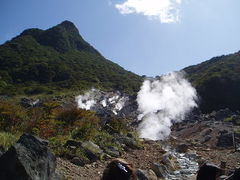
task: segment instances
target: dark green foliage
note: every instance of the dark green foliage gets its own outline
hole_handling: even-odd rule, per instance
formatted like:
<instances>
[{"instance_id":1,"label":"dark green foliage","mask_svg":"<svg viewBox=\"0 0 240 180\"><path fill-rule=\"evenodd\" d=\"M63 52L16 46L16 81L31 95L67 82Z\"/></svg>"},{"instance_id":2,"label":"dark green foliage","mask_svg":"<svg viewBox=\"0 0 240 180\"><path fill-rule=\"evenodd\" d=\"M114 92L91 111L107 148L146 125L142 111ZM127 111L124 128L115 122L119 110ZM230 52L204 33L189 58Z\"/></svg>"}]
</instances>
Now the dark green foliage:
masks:
<instances>
[{"instance_id":1,"label":"dark green foliage","mask_svg":"<svg viewBox=\"0 0 240 180\"><path fill-rule=\"evenodd\" d=\"M57 91L70 90L74 91L87 89L93 87L107 89L115 89L130 93L134 93L138 91L142 80L142 78L137 75L125 70L118 65L106 59L80 36L78 31L74 24L68 21L64 21L64 22L47 30L33 29L26 30L18 36L0 46L0 94L6 94L11 95L24 93L30 95L30 94L47 93L53 93ZM36 89L40 87L40 91Z\"/></svg>"},{"instance_id":2,"label":"dark green foliage","mask_svg":"<svg viewBox=\"0 0 240 180\"><path fill-rule=\"evenodd\" d=\"M240 53L231 54L231 55L216 57L210 60L202 63L198 65L188 67L184 69L193 85L195 86L200 97L200 107L203 112L210 112L213 110L217 110L225 108L229 108L233 110L240 109Z\"/></svg>"}]
</instances>

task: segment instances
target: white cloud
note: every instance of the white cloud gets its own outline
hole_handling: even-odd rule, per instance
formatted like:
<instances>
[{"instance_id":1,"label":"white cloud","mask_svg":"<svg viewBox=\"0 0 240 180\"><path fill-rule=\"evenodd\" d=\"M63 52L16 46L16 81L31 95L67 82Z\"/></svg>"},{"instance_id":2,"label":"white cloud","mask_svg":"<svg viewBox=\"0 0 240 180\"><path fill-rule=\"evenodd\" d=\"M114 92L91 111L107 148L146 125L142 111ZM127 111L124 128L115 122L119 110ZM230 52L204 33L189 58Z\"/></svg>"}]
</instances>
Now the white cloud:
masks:
<instances>
[{"instance_id":1,"label":"white cloud","mask_svg":"<svg viewBox=\"0 0 240 180\"><path fill-rule=\"evenodd\" d=\"M148 17L156 19L156 18L160 20L161 23L171 23L178 22L180 17L180 6L182 2L182 0L126 0L126 1L120 4L116 4L115 7L119 10L121 14L133 14L131 13L141 14Z\"/></svg>"}]
</instances>

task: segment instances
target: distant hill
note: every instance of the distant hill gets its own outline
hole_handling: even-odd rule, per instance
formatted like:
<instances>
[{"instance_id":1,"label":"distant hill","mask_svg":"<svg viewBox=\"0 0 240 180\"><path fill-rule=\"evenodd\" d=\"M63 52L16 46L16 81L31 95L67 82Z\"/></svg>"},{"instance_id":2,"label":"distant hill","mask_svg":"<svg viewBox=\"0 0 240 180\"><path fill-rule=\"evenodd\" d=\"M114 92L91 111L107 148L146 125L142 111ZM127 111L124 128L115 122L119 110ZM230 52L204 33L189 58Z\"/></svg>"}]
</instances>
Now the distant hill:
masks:
<instances>
[{"instance_id":1,"label":"distant hill","mask_svg":"<svg viewBox=\"0 0 240 180\"><path fill-rule=\"evenodd\" d=\"M134 73L125 70L118 65L106 59L93 47L82 38L74 24L69 21L65 21L60 24L46 30L36 29L28 29L24 31L18 36L0 46L0 94L7 94L11 95L18 94L25 94L54 93L58 91L81 90L87 89L92 87L110 90L111 89L116 89L124 92L133 93L138 91L141 84L142 78Z\"/></svg>"},{"instance_id":2,"label":"distant hill","mask_svg":"<svg viewBox=\"0 0 240 180\"><path fill-rule=\"evenodd\" d=\"M198 93L200 97L200 107L203 112L210 112L214 110L218 110L224 108L229 108L233 110L240 110L240 52L238 52L233 54L216 57L197 65L191 66L184 69L185 73L186 71L189 79L196 88Z\"/></svg>"}]
</instances>

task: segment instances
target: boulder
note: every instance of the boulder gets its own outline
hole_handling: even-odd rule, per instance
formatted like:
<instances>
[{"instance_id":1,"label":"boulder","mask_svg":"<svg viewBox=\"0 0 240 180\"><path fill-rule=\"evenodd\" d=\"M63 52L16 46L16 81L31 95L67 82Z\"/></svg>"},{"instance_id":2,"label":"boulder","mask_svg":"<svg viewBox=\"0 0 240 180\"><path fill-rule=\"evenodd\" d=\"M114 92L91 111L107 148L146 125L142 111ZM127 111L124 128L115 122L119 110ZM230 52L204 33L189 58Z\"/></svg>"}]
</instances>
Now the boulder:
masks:
<instances>
[{"instance_id":1,"label":"boulder","mask_svg":"<svg viewBox=\"0 0 240 180\"><path fill-rule=\"evenodd\" d=\"M161 178L165 178L168 174L168 171L166 167L162 164L157 163L153 163L152 165L151 163L151 169L153 170L157 177Z\"/></svg>"},{"instance_id":2,"label":"boulder","mask_svg":"<svg viewBox=\"0 0 240 180\"><path fill-rule=\"evenodd\" d=\"M166 153L162 156L162 161L160 162L166 166L168 170L172 171L176 170L176 165L174 161L172 159L172 155L170 153Z\"/></svg>"},{"instance_id":3,"label":"boulder","mask_svg":"<svg viewBox=\"0 0 240 180\"><path fill-rule=\"evenodd\" d=\"M54 155L49 151L48 147L48 143L47 141L28 134L23 134L14 146L10 147L8 151L3 154L0 158L0 179L3 180L58 180L63 178L56 172L56 159Z\"/></svg>"},{"instance_id":4,"label":"boulder","mask_svg":"<svg viewBox=\"0 0 240 180\"><path fill-rule=\"evenodd\" d=\"M153 170L150 169L147 173L148 179L149 180L158 180L158 179L156 175Z\"/></svg>"},{"instance_id":5,"label":"boulder","mask_svg":"<svg viewBox=\"0 0 240 180\"><path fill-rule=\"evenodd\" d=\"M70 162L78 166L84 166L85 164L84 160L83 160L79 157L73 157L71 161Z\"/></svg>"},{"instance_id":6,"label":"boulder","mask_svg":"<svg viewBox=\"0 0 240 180\"><path fill-rule=\"evenodd\" d=\"M211 134L213 130L212 128L208 128L203 132L203 136L207 136Z\"/></svg>"},{"instance_id":7,"label":"boulder","mask_svg":"<svg viewBox=\"0 0 240 180\"><path fill-rule=\"evenodd\" d=\"M102 148L101 150L99 146L90 141L85 141L87 142L83 142L81 146L84 150L87 157L91 162L93 162L97 160L102 159L102 158L104 155Z\"/></svg>"},{"instance_id":8,"label":"boulder","mask_svg":"<svg viewBox=\"0 0 240 180\"><path fill-rule=\"evenodd\" d=\"M137 177L137 179L140 180L158 180L157 176L156 175L152 170L147 170L149 171L139 169L136 171Z\"/></svg>"},{"instance_id":9,"label":"boulder","mask_svg":"<svg viewBox=\"0 0 240 180\"><path fill-rule=\"evenodd\" d=\"M210 141L212 137L210 136L212 135L207 135L202 139L201 143L204 143Z\"/></svg>"},{"instance_id":10,"label":"boulder","mask_svg":"<svg viewBox=\"0 0 240 180\"><path fill-rule=\"evenodd\" d=\"M197 180L214 180L219 177L220 177L221 173L221 169L217 166L213 164L208 163L204 163L200 168L197 174Z\"/></svg>"},{"instance_id":11,"label":"boulder","mask_svg":"<svg viewBox=\"0 0 240 180\"><path fill-rule=\"evenodd\" d=\"M176 151L180 153L186 153L188 150L188 145L185 144L181 144L176 147Z\"/></svg>"},{"instance_id":12,"label":"boulder","mask_svg":"<svg viewBox=\"0 0 240 180\"><path fill-rule=\"evenodd\" d=\"M123 136L119 136L121 137L116 137L115 140L116 141L120 144L124 144L125 145L129 148L134 149L139 149L140 147L134 139L129 137Z\"/></svg>"},{"instance_id":13,"label":"boulder","mask_svg":"<svg viewBox=\"0 0 240 180\"><path fill-rule=\"evenodd\" d=\"M139 169L138 168L136 172L138 180L148 180L148 178L146 172L146 171Z\"/></svg>"},{"instance_id":14,"label":"boulder","mask_svg":"<svg viewBox=\"0 0 240 180\"><path fill-rule=\"evenodd\" d=\"M118 148L112 146L104 148L104 152L109 155L113 157L119 157L120 156L120 152L119 152Z\"/></svg>"},{"instance_id":15,"label":"boulder","mask_svg":"<svg viewBox=\"0 0 240 180\"><path fill-rule=\"evenodd\" d=\"M217 145L219 147L233 147L233 140L232 133L221 133L218 138Z\"/></svg>"},{"instance_id":16,"label":"boulder","mask_svg":"<svg viewBox=\"0 0 240 180\"><path fill-rule=\"evenodd\" d=\"M67 147L71 146L72 147L80 147L82 143L78 141L72 140L67 140L64 146Z\"/></svg>"}]
</instances>

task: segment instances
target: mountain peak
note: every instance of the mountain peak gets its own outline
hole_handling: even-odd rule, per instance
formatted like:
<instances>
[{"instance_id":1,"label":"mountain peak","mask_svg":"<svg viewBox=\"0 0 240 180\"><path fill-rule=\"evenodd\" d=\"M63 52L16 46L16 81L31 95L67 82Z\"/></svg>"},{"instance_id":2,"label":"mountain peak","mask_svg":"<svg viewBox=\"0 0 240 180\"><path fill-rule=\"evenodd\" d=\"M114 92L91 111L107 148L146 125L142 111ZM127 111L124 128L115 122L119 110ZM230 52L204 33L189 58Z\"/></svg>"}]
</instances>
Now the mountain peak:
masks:
<instances>
[{"instance_id":1,"label":"mountain peak","mask_svg":"<svg viewBox=\"0 0 240 180\"><path fill-rule=\"evenodd\" d=\"M70 21L66 20L56 26L57 27L62 27L63 28L67 31L73 33L75 33L75 35L79 35L79 32L77 28L75 25L73 25L75 24Z\"/></svg>"},{"instance_id":2,"label":"mountain peak","mask_svg":"<svg viewBox=\"0 0 240 180\"><path fill-rule=\"evenodd\" d=\"M76 27L73 22L66 20L64 21L63 22L58 25L61 25L67 27Z\"/></svg>"},{"instance_id":3,"label":"mountain peak","mask_svg":"<svg viewBox=\"0 0 240 180\"><path fill-rule=\"evenodd\" d=\"M30 29L23 31L20 36L28 35L33 37L38 43L45 46L49 46L53 48L59 52L63 53L67 52L71 50L86 51L101 56L101 54L82 38L76 26L70 21L66 20L61 23L55 26L44 31L44 30L33 28L35 29Z\"/></svg>"}]
</instances>

